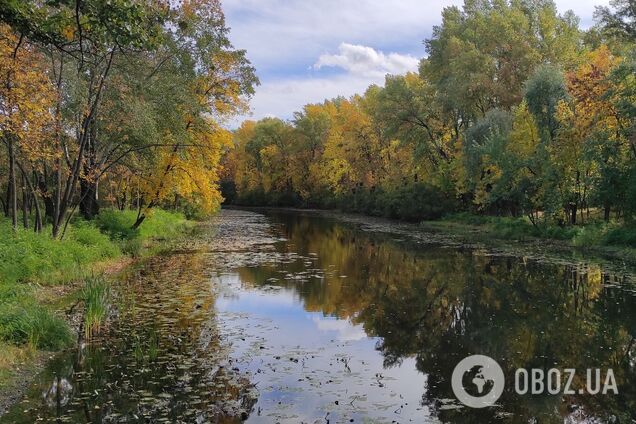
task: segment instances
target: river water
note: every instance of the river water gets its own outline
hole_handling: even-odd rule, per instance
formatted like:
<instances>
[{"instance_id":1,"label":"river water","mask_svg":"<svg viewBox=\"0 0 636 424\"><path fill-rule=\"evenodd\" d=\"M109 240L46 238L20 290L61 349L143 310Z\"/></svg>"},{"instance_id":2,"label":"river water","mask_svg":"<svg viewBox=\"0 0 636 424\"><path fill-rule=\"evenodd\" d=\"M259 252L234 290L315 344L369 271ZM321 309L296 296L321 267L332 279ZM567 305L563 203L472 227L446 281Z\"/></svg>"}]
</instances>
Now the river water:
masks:
<instances>
[{"instance_id":1,"label":"river water","mask_svg":"<svg viewBox=\"0 0 636 424\"><path fill-rule=\"evenodd\" d=\"M467 247L437 234L415 232L415 227L378 220L354 219L325 214L274 211L262 212L224 210L195 239L130 269L115 285L114 317L103 333L81 346L56 356L31 387L24 399L0 419L4 423L61 422L170 422L337 423L360 422L399 423L553 423L636 422L636 289L633 275L621 263L596 263L567 257L552 258L512 249L497 252L478 246ZM480 409L465 408L456 399L450 383L454 366L471 354L489 355L501 365L506 381L504 392L494 406ZM577 369L572 385L576 394L518 394L514 391L516 369ZM619 394L578 393L585 385L586 368L612 369Z\"/></svg>"}]
</instances>

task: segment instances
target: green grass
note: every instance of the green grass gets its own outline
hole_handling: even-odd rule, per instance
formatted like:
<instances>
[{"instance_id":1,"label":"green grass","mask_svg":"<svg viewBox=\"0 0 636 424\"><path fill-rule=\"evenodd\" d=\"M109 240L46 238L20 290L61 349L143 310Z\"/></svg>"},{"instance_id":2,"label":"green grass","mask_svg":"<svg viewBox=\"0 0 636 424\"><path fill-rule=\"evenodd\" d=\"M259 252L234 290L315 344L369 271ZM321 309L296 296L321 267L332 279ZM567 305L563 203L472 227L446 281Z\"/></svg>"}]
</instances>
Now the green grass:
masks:
<instances>
[{"instance_id":1,"label":"green grass","mask_svg":"<svg viewBox=\"0 0 636 424\"><path fill-rule=\"evenodd\" d=\"M90 340L91 336L99 332L101 327L106 320L108 315L110 304L110 286L103 276L93 277L87 279L84 286L81 291L81 296L85 305L84 326L85 337Z\"/></svg>"},{"instance_id":2,"label":"green grass","mask_svg":"<svg viewBox=\"0 0 636 424\"><path fill-rule=\"evenodd\" d=\"M81 281L85 282L79 294L86 305L85 328L89 335L98 330L108 313L109 290L107 282L102 278L92 277L96 264L119 257L124 253L137 256L151 245L150 241L161 241L176 237L191 225L182 214L155 209L138 230L130 229L136 217L135 211L119 211L106 209L92 222L74 219L63 240L53 240L50 235L50 228L46 228L39 234L23 229L14 232L7 219L0 218L0 342L18 346L28 345L38 349L55 350L65 347L72 341L70 327L52 311L55 299L46 299L47 306L36 301L39 286L52 286Z\"/></svg>"},{"instance_id":3,"label":"green grass","mask_svg":"<svg viewBox=\"0 0 636 424\"><path fill-rule=\"evenodd\" d=\"M174 238L180 235L190 226L191 222L186 219L184 215L159 209L153 210L151 215L149 215L138 229L131 229L137 217L136 211L129 210L123 211L108 209L102 211L96 218L95 223L102 232L109 235L111 239L117 242L124 253L135 256L139 256L143 249L145 243L149 240L161 241Z\"/></svg>"},{"instance_id":4,"label":"green grass","mask_svg":"<svg viewBox=\"0 0 636 424\"><path fill-rule=\"evenodd\" d=\"M14 233L7 219L1 219L0 224L0 301L0 341L17 346L26 346L43 350L58 350L69 345L74 340L71 331L66 322L52 311L50 307L40 304L36 299L36 286L41 285L58 285L82 279L92 264L120 256L121 252L117 244L112 242L107 235L101 233L94 225L80 221L71 226L64 240L55 240L50 237L50 227L38 234L30 230L20 229Z\"/></svg>"},{"instance_id":5,"label":"green grass","mask_svg":"<svg viewBox=\"0 0 636 424\"><path fill-rule=\"evenodd\" d=\"M636 225L629 225L610 222L593 221L584 225L564 226L540 224L536 226L532 224L528 218L518 218L475 215L467 213L452 214L445 217L442 223L449 225L456 224L470 226L478 228L493 238L508 240L526 240L532 238L550 239L566 241L577 247L606 246L636 247Z\"/></svg>"},{"instance_id":6,"label":"green grass","mask_svg":"<svg viewBox=\"0 0 636 424\"><path fill-rule=\"evenodd\" d=\"M47 350L58 350L69 345L73 339L70 328L65 321L53 313L46 307L37 303L31 289L18 286L3 285L0 290L0 340L15 345L27 345L33 348Z\"/></svg>"},{"instance_id":7,"label":"green grass","mask_svg":"<svg viewBox=\"0 0 636 424\"><path fill-rule=\"evenodd\" d=\"M55 240L50 237L50 228L46 228L39 235L31 230L20 229L14 233L7 219L1 219L0 224L0 284L13 284L19 282L32 282L45 285L62 283L75 280L81 276L81 271L88 265L116 257L122 254L117 244L112 242L107 235L101 233L98 228L91 224L81 221L74 224L69 230L66 237L62 240Z\"/></svg>"},{"instance_id":8,"label":"green grass","mask_svg":"<svg viewBox=\"0 0 636 424\"><path fill-rule=\"evenodd\" d=\"M78 217L73 219L63 240L52 240L50 227L45 227L40 235L22 228L15 232L6 218L0 216L0 387L10 387L15 377L14 368L16 364L30 361L38 350L55 351L69 346L76 340L69 325L56 310L68 307L69 302L81 301L85 305L84 328L87 339L99 331L108 317L111 297L108 281L103 277L94 277L94 273L100 269L100 264L117 258L124 254L135 256L152 253L165 245L161 241L177 237L193 225L183 215L155 209L138 230L131 229L136 217L135 211L121 211L105 209L94 221L87 222ZM60 295L55 286L71 284L71 290L62 290L66 295ZM80 282L83 286L79 289L72 289Z\"/></svg>"}]
</instances>

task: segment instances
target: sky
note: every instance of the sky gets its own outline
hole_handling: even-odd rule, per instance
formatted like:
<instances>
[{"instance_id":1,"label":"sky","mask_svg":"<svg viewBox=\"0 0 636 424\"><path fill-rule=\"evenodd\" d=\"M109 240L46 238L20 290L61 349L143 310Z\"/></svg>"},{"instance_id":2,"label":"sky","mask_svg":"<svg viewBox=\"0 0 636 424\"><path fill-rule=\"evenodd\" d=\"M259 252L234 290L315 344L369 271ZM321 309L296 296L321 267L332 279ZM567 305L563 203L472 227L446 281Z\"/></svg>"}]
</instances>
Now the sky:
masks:
<instances>
[{"instance_id":1,"label":"sky","mask_svg":"<svg viewBox=\"0 0 636 424\"><path fill-rule=\"evenodd\" d=\"M363 93L370 84L383 84L385 74L400 74L417 70L419 59L425 55L423 40L430 37L434 25L441 24L441 10L447 6L464 4L461 0L222 0L228 26L231 28L230 38L236 48L247 50L247 56L255 67L261 83L251 101L251 115L239 117L230 123L230 127L236 127L245 119L259 119L270 116L288 120L307 103L316 103L339 96L348 97L357 93ZM571 9L580 18L582 27L589 27L593 22L594 5L608 5L609 0L555 0L560 14Z\"/></svg>"}]
</instances>

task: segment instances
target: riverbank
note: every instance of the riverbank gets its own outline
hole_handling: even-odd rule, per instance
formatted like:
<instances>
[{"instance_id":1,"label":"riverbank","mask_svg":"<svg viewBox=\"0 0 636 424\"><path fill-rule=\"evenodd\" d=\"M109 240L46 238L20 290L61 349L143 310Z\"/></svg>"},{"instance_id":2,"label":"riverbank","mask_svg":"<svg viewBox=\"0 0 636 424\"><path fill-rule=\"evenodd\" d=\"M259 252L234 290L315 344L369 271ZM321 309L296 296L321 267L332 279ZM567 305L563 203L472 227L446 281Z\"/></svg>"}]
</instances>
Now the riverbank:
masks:
<instances>
[{"instance_id":1,"label":"riverbank","mask_svg":"<svg viewBox=\"0 0 636 424\"><path fill-rule=\"evenodd\" d=\"M633 237L633 230L613 223L608 224L600 223L571 227L538 229L527 223L521 218L505 218L480 216L464 214L448 216L438 220L429 220L416 223L336 210L291 208L285 207L242 207L235 207L239 209L262 211L294 211L300 213L315 214L352 222L370 231L387 232L403 234L419 242L458 247L487 249L492 252L510 255L522 255L545 259L576 260L582 259L597 262L611 263L612 268L616 268L619 263L636 269L636 241L633 247L625 244ZM615 244L623 238L623 244ZM227 209L235 209L233 205Z\"/></svg>"},{"instance_id":2,"label":"riverbank","mask_svg":"<svg viewBox=\"0 0 636 424\"><path fill-rule=\"evenodd\" d=\"M86 322L96 317L85 317L87 281L97 278L106 281L115 278L132 263L160 252L196 225L181 214L158 210L137 230L130 229L135 217L134 211L105 210L92 222L78 220L74 222L63 240L53 240L45 229L41 235L22 229L14 234L8 222L0 220L0 231L3 241L0 245L0 415L20 396L33 378L57 351L70 347L78 340L78 333ZM99 310L104 305L96 305Z\"/></svg>"},{"instance_id":3,"label":"riverbank","mask_svg":"<svg viewBox=\"0 0 636 424\"><path fill-rule=\"evenodd\" d=\"M616 223L594 222L583 225L562 227L556 226L534 226L527 220L523 218L512 218L490 217L462 214L447 217L437 221L423 221L418 226L427 231L438 231L448 233L470 242L478 242L496 246L500 246L504 243L511 243L517 245L524 245L556 252L575 251L591 255L597 255L606 259L615 259L636 264L636 229Z\"/></svg>"}]
</instances>

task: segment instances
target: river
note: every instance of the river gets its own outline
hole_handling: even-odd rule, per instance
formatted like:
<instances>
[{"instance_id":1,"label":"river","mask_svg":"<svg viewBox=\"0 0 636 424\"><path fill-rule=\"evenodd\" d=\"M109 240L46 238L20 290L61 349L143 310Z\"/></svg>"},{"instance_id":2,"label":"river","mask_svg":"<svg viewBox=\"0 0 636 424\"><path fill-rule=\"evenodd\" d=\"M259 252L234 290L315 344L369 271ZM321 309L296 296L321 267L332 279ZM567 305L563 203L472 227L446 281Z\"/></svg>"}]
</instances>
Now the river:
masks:
<instances>
[{"instance_id":1,"label":"river","mask_svg":"<svg viewBox=\"0 0 636 424\"><path fill-rule=\"evenodd\" d=\"M469 246L417 231L416 227L379 220L347 219L334 214L269 211L265 212L222 210L195 239L130 268L114 286L116 303L110 325L92 341L56 356L34 382L23 400L0 419L4 423L63 422L164 422L337 423L360 422L399 423L519 423L634 422L636 415L636 295L633 274L621 264L588 261ZM450 384L454 365L471 354L488 355L499 363L507 380L502 396L493 406L480 409L467 408L457 401ZM517 394L514 389L517 368L576 369L575 394ZM579 393L586 368L612 369L619 393L597 394Z\"/></svg>"}]
</instances>

